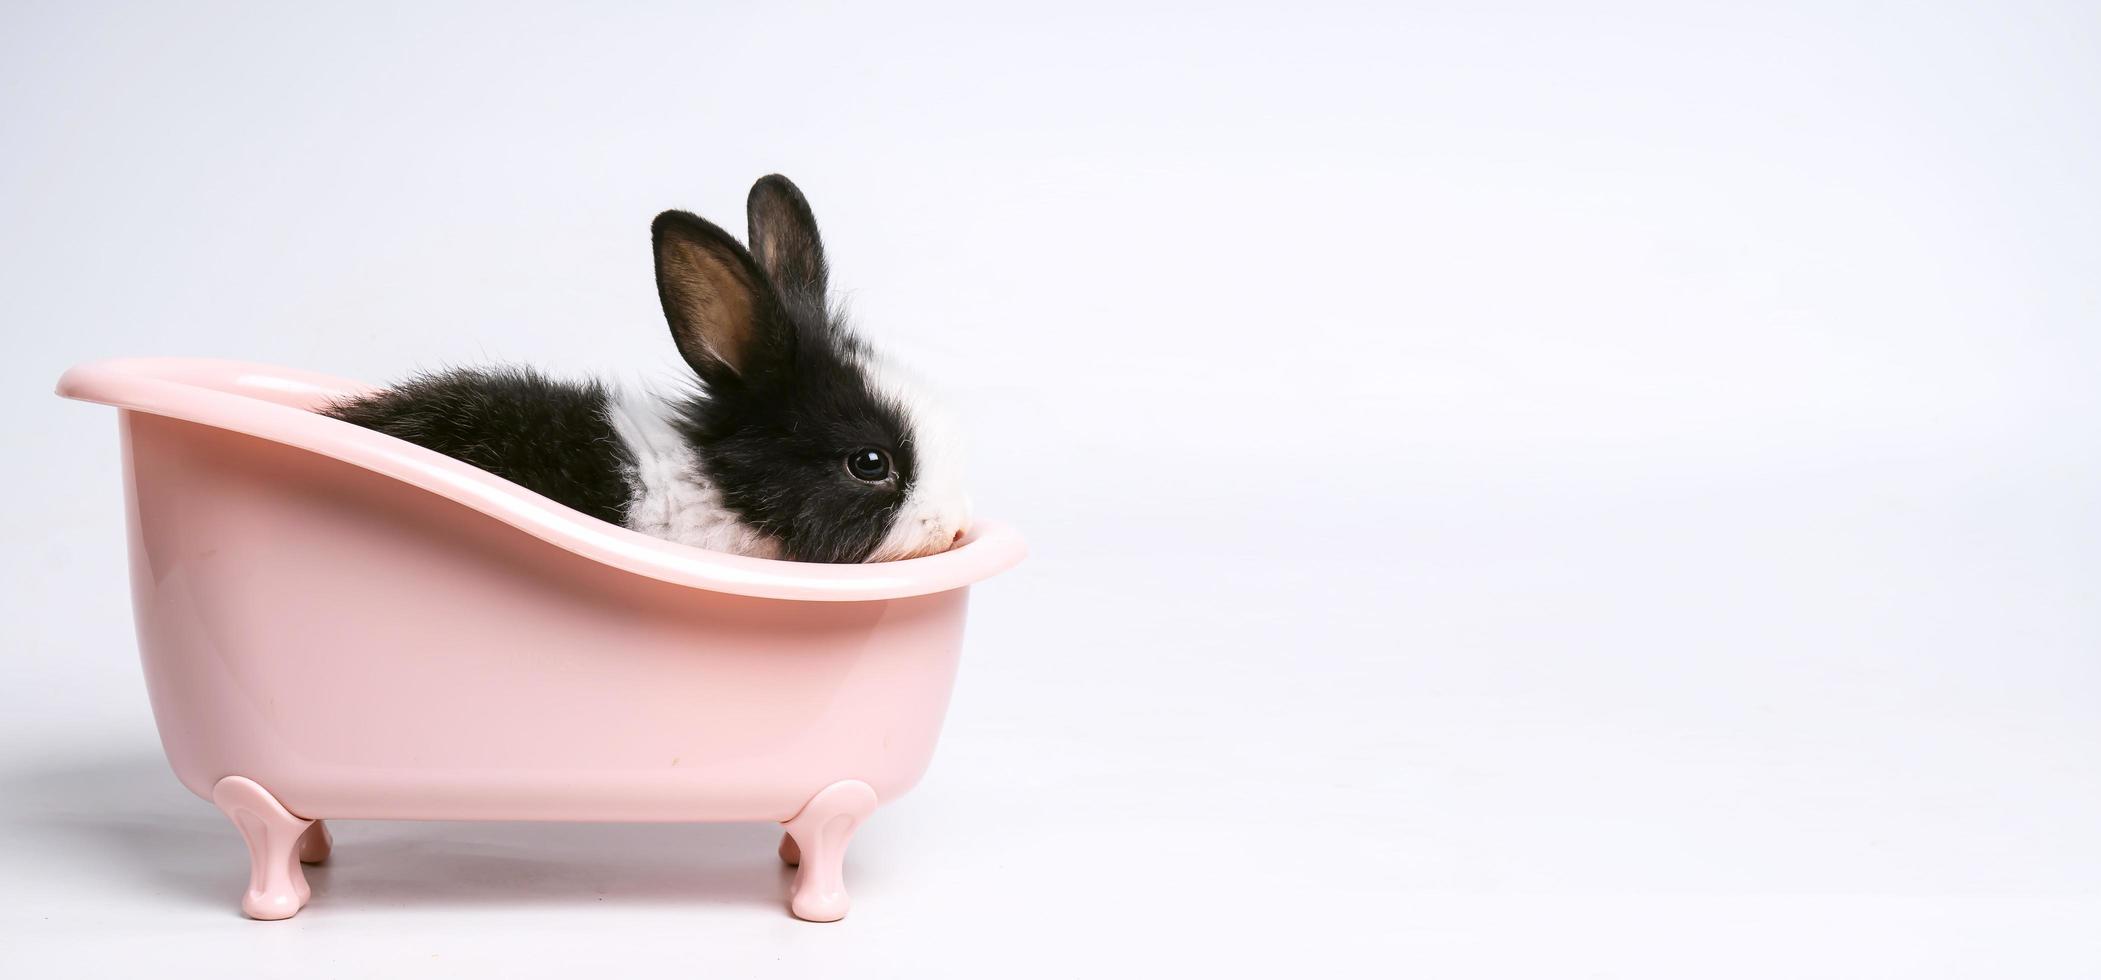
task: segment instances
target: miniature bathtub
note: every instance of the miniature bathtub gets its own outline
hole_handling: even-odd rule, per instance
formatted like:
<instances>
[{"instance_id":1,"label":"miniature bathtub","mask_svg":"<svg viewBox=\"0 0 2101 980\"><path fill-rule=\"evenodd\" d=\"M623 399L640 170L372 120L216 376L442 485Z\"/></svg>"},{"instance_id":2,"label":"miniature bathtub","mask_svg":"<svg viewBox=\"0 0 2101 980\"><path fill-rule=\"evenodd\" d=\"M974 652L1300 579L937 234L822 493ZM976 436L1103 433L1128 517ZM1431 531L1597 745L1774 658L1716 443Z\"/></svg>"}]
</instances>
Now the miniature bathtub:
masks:
<instances>
[{"instance_id":1,"label":"miniature bathtub","mask_svg":"<svg viewBox=\"0 0 2101 980\"><path fill-rule=\"evenodd\" d=\"M168 760L184 785L228 814L249 846L252 878L241 907L255 919L281 919L299 912L311 895L300 865L328 857L327 819L783 822L782 859L798 866L789 908L804 920L834 921L848 910L841 865L850 835L875 808L912 788L929 763L957 669L969 586L1018 563L1025 547L1014 531L982 521L950 552L896 563L821 566L692 550L604 523L437 453L309 411L369 386L304 372L224 361L140 358L77 366L58 382L60 395L119 407L136 625L150 698Z\"/></svg>"}]
</instances>

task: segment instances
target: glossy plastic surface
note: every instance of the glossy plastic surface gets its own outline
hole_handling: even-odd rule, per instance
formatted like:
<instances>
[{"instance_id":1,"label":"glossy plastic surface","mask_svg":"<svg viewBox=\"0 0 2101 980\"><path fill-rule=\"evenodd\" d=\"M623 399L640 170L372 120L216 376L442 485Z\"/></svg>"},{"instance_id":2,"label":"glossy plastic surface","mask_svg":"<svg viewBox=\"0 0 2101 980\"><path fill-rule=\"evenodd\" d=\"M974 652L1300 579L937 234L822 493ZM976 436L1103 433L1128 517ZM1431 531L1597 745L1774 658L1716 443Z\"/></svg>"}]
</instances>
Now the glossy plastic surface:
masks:
<instances>
[{"instance_id":1,"label":"glossy plastic surface","mask_svg":"<svg viewBox=\"0 0 2101 980\"><path fill-rule=\"evenodd\" d=\"M149 692L167 756L184 785L224 809L249 841L256 872L245 907L256 917L287 917L308 899L297 862L327 857L326 818L648 821L782 820L812 854L795 906L812 918L836 918L846 907L837 867L850 832L875 806L909 790L929 763L960 655L968 585L1018 562L1023 546L1009 530L982 525L947 554L884 565L828 566L751 559L678 547L596 521L461 463L305 410L360 386L319 376L228 362L153 359L84 366L64 376L61 394L121 406L135 613Z\"/></svg>"}]
</instances>

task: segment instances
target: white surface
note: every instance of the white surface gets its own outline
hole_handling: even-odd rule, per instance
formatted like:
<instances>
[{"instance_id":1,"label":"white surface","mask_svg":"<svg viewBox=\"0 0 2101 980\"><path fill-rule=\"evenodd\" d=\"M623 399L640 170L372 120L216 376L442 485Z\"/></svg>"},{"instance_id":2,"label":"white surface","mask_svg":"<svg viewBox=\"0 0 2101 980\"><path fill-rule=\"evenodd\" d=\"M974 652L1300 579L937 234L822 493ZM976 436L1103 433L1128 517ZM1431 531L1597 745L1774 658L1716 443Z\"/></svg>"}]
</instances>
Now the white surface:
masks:
<instances>
[{"instance_id":1,"label":"white surface","mask_svg":"<svg viewBox=\"0 0 2101 980\"><path fill-rule=\"evenodd\" d=\"M1219 976L2076 977L2101 973L2101 386L2100 14L2066 5L1749 5L1734 13L1669 4L1255 12L1092 10L585 12L580 9L106 10L12 5L0 18L0 248L7 454L0 724L0 975L557 976L619 966L644 975L998 977L1212 973ZM923 788L878 815L852 850L853 916L831 927L787 919L770 828L345 824L310 909L289 924L246 923L235 910L246 858L230 826L175 784L159 757L130 638L111 413L47 395L63 365L112 354L230 355L382 380L414 367L503 357L637 378L675 364L650 285L646 222L671 205L734 221L751 179L778 169L810 193L861 322L972 410L977 505L1030 531L1036 558L977 594L972 644L941 752Z\"/></svg>"}]
</instances>

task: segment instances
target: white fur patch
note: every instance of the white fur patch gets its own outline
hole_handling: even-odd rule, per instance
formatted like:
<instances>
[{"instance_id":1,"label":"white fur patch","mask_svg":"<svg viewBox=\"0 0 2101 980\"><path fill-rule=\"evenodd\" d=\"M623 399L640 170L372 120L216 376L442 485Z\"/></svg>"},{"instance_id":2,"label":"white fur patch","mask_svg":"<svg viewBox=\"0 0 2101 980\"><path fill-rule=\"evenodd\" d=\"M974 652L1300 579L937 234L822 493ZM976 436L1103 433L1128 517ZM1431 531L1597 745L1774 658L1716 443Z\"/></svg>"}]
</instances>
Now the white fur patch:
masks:
<instances>
[{"instance_id":1,"label":"white fur patch","mask_svg":"<svg viewBox=\"0 0 2101 980\"><path fill-rule=\"evenodd\" d=\"M895 365L871 354L863 357L860 364L876 390L901 410L915 467L913 483L887 534L868 560L873 561L900 560L949 550L958 535L968 529L971 505L962 485L964 446L961 429L915 379Z\"/></svg>"},{"instance_id":2,"label":"white fur patch","mask_svg":"<svg viewBox=\"0 0 2101 980\"><path fill-rule=\"evenodd\" d=\"M763 558L780 558L779 542L739 521L706 477L692 448L672 424L672 406L665 398L646 392L612 394L607 403L609 420L635 460L632 492L626 526L641 533L693 547Z\"/></svg>"}]
</instances>

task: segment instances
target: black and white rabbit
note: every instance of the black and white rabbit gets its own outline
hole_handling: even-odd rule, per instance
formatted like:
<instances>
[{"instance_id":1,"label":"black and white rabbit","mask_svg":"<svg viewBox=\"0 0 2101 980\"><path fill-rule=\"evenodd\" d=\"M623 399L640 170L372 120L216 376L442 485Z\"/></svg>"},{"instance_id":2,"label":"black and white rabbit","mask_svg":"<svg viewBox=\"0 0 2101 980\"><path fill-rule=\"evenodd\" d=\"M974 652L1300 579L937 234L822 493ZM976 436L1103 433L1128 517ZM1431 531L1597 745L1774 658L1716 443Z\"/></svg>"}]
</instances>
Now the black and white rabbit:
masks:
<instances>
[{"instance_id":1,"label":"black and white rabbit","mask_svg":"<svg viewBox=\"0 0 2101 980\"><path fill-rule=\"evenodd\" d=\"M833 563L897 560L944 551L963 535L968 518L953 424L847 327L827 302L827 266L814 217L802 193L783 176L759 179L748 197L749 251L719 227L684 211L664 211L651 225L658 291L676 346L699 380L698 388L675 396L619 392L604 384L555 381L529 369L457 370L417 377L390 389L333 406L326 414L444 453L603 520L685 545L755 556Z\"/></svg>"}]
</instances>

